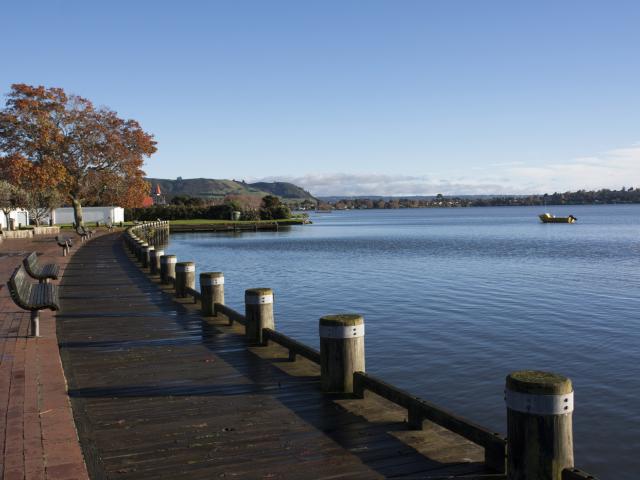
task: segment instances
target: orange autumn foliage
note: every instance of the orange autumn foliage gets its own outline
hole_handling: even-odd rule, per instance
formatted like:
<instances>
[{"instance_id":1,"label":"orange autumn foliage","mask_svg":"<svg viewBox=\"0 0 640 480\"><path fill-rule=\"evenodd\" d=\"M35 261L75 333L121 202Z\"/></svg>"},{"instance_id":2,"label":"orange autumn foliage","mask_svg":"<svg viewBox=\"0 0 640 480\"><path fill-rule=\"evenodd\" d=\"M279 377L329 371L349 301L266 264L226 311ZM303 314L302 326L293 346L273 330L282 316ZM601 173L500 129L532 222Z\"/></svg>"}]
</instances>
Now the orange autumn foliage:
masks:
<instances>
[{"instance_id":1,"label":"orange autumn foliage","mask_svg":"<svg viewBox=\"0 0 640 480\"><path fill-rule=\"evenodd\" d=\"M13 84L5 108L0 111L0 172L5 178L26 190L56 189L72 202L81 223L81 203L102 204L107 203L125 206L139 206L148 192L148 185L143 181L144 173L142 169L145 158L150 157L157 149L152 135L144 132L136 120L123 120L115 112L105 107L95 108L89 100L75 95L68 95L60 88L35 87L23 84Z\"/></svg>"}]
</instances>

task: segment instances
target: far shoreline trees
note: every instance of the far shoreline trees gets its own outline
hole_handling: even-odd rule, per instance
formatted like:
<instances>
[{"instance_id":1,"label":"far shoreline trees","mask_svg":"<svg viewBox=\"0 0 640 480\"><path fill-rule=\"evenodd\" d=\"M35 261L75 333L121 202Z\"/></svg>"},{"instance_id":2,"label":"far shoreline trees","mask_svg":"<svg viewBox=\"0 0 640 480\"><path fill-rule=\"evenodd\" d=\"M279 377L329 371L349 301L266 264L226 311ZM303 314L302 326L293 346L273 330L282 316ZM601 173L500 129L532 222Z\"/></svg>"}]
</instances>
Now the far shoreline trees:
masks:
<instances>
[{"instance_id":1,"label":"far shoreline trees","mask_svg":"<svg viewBox=\"0 0 640 480\"><path fill-rule=\"evenodd\" d=\"M14 84L8 96L5 108L0 111L0 177L29 194L30 199L23 201L47 209L66 199L73 207L76 226L83 225L82 204L118 204L124 207L138 206L149 193L149 185L144 179L143 162L156 151L156 143L151 135L143 131L137 121L120 119L115 112L105 107L96 108L90 101L76 95L68 95L60 88Z\"/></svg>"},{"instance_id":2,"label":"far shoreline trees","mask_svg":"<svg viewBox=\"0 0 640 480\"><path fill-rule=\"evenodd\" d=\"M351 209L386 209L409 208L481 207L486 206L524 206L569 205L616 204L640 204L640 189L622 187L620 190L603 189L595 191L578 190L574 192L569 192L537 195L463 196L447 196L440 194L430 197L407 197L403 198L379 197L366 198L362 197L354 198L346 198L321 203L325 210L334 208L338 210Z\"/></svg>"}]
</instances>

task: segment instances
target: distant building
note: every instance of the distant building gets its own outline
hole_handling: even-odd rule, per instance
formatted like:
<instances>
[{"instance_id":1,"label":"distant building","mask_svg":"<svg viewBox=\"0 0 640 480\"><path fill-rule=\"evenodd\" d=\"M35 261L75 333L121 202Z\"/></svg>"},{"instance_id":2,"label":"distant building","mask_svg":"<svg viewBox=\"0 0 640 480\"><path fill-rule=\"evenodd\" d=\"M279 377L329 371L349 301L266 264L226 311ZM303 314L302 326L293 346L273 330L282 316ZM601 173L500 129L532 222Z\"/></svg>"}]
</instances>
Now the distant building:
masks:
<instances>
[{"instance_id":1,"label":"distant building","mask_svg":"<svg viewBox=\"0 0 640 480\"><path fill-rule=\"evenodd\" d=\"M162 193L159 184L156 184L156 188L154 194L153 201L154 199L154 205L166 205L166 201L165 197Z\"/></svg>"},{"instance_id":2,"label":"distant building","mask_svg":"<svg viewBox=\"0 0 640 480\"><path fill-rule=\"evenodd\" d=\"M157 184L151 196L145 197L141 206L145 208L157 205L165 205L167 204L165 196L162 192L159 184Z\"/></svg>"},{"instance_id":3,"label":"distant building","mask_svg":"<svg viewBox=\"0 0 640 480\"><path fill-rule=\"evenodd\" d=\"M82 210L84 222L99 222L104 224L110 221L114 224L124 222L124 211L123 207L111 206L105 207L83 207ZM63 208L58 208L53 210L51 216L54 225L57 224L72 224L74 221L73 207L65 207Z\"/></svg>"},{"instance_id":4,"label":"distant building","mask_svg":"<svg viewBox=\"0 0 640 480\"><path fill-rule=\"evenodd\" d=\"M9 212L9 218L13 219L15 223L15 228L19 228L21 226L27 226L29 223L29 214L27 210L21 209L16 209ZM0 211L0 229L9 229L9 223L7 219L2 211Z\"/></svg>"}]
</instances>

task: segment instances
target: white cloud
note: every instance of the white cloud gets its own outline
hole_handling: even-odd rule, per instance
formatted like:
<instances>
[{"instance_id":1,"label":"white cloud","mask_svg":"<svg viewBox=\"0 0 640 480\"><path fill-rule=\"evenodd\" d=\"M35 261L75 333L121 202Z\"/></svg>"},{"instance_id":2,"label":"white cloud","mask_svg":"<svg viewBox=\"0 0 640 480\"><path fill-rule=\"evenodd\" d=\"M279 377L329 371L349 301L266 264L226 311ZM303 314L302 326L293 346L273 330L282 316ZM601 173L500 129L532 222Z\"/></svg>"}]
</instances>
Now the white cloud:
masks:
<instances>
[{"instance_id":1,"label":"white cloud","mask_svg":"<svg viewBox=\"0 0 640 480\"><path fill-rule=\"evenodd\" d=\"M316 196L357 196L364 195L401 196L447 194L488 194L500 191L502 187L496 184L483 184L475 182L462 183L455 181L433 179L428 176L419 176L384 174L359 174L337 173L324 174L320 173L312 173L293 177L272 177L260 179L263 181L287 181L303 187Z\"/></svg>"},{"instance_id":2,"label":"white cloud","mask_svg":"<svg viewBox=\"0 0 640 480\"><path fill-rule=\"evenodd\" d=\"M472 194L513 194L546 193L583 189L618 188L625 186L640 186L640 144L635 144L630 147L611 150L597 155L570 160L566 162L535 166L516 161L507 163L487 165L481 168L470 168L466 172L444 175L440 178L427 175L375 174L365 173L311 173L294 176L285 176L262 178L261 181L288 181L303 187L318 196L332 196L379 195L388 196L433 195L440 193L447 195ZM479 176L473 172L482 170L485 175Z\"/></svg>"},{"instance_id":3,"label":"white cloud","mask_svg":"<svg viewBox=\"0 0 640 480\"><path fill-rule=\"evenodd\" d=\"M564 191L582 189L619 188L623 186L640 186L640 146L635 145L631 147L616 149L594 156L579 158L563 163L559 163L536 167L521 166L508 169L507 177L511 178L514 184L533 189L534 192Z\"/></svg>"}]
</instances>

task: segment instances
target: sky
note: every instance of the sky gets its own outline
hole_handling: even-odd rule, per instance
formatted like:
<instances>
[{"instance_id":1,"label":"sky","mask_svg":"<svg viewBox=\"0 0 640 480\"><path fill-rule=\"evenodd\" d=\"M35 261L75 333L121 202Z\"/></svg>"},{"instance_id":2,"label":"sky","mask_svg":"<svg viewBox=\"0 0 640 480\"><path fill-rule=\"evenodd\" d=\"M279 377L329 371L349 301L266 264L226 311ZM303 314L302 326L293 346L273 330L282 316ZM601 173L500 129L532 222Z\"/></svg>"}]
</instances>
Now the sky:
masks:
<instances>
[{"instance_id":1,"label":"sky","mask_svg":"<svg viewBox=\"0 0 640 480\"><path fill-rule=\"evenodd\" d=\"M317 195L525 194L572 190L640 186L640 1L399 0L283 1L277 0L179 1L35 1L3 2L0 11L0 93L7 94L13 82L60 87L117 111L121 117L137 119L158 141L158 152L146 161L145 170L150 177L217 178L295 182Z\"/></svg>"}]
</instances>

